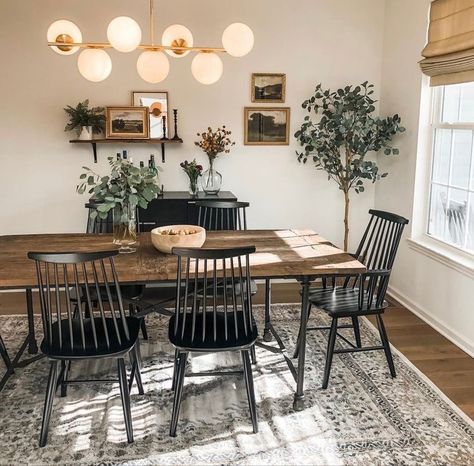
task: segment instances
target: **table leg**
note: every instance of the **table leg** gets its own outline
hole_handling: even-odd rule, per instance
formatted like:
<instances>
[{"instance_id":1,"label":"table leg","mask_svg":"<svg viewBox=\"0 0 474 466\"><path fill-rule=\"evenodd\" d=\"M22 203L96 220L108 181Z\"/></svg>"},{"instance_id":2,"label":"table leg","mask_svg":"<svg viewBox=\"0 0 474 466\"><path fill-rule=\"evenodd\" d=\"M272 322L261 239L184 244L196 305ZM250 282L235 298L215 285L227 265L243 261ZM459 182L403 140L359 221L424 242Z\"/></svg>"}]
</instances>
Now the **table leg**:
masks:
<instances>
[{"instance_id":1,"label":"table leg","mask_svg":"<svg viewBox=\"0 0 474 466\"><path fill-rule=\"evenodd\" d=\"M38 354L38 348L35 336L34 318L33 309L32 291L31 288L27 288L26 291L27 313L28 319L28 354Z\"/></svg>"},{"instance_id":2,"label":"table leg","mask_svg":"<svg viewBox=\"0 0 474 466\"><path fill-rule=\"evenodd\" d=\"M297 377L297 389L294 398L293 408L297 411L304 410L304 386L305 364L306 338L306 331L308 318L309 302L309 289L310 281L309 277L305 277L301 280L302 290L302 302L301 306L300 329L299 349Z\"/></svg>"},{"instance_id":3,"label":"table leg","mask_svg":"<svg viewBox=\"0 0 474 466\"><path fill-rule=\"evenodd\" d=\"M265 319L263 339L266 342L270 342L272 339L272 334L270 330L271 320L270 312L271 306L271 280L267 278L265 281Z\"/></svg>"}]
</instances>

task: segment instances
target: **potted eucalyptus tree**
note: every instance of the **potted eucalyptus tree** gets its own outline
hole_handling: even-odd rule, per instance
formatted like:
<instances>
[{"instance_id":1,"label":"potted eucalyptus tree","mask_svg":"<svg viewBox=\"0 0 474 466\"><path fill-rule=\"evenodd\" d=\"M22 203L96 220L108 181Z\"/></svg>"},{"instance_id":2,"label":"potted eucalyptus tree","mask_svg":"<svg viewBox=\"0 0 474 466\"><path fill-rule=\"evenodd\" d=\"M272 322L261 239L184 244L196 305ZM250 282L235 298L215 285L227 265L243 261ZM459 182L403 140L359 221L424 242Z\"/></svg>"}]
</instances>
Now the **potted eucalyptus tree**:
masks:
<instances>
[{"instance_id":1,"label":"potted eucalyptus tree","mask_svg":"<svg viewBox=\"0 0 474 466\"><path fill-rule=\"evenodd\" d=\"M382 151L386 155L399 155L399 150L391 145L391 141L397 133L405 131L398 114L384 118L374 116L376 100L372 98L374 86L366 81L360 85L341 88L334 91L323 89L321 84L317 84L313 96L303 102L302 107L309 112L295 136L303 150L296 151L299 162L304 163L311 159L316 169L326 171L329 180L336 182L344 197L344 250L348 250L349 225L350 191L354 190L357 194L364 192L364 181L370 181L374 183L389 174L380 172L376 161L367 159L368 153Z\"/></svg>"}]
</instances>

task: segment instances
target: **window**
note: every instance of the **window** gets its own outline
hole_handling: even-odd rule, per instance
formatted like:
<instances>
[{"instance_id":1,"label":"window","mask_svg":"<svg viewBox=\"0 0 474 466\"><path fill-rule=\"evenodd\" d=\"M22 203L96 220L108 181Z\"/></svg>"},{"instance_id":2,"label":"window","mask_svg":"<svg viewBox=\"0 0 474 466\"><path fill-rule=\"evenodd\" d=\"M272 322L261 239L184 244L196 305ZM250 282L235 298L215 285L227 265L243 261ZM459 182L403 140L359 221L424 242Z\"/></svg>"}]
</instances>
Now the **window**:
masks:
<instances>
[{"instance_id":1,"label":"window","mask_svg":"<svg viewBox=\"0 0 474 466\"><path fill-rule=\"evenodd\" d=\"M432 161L429 191L429 204L427 234L441 241L474 254L474 158L473 154L474 146L474 83L443 86L433 88L432 139Z\"/></svg>"}]
</instances>

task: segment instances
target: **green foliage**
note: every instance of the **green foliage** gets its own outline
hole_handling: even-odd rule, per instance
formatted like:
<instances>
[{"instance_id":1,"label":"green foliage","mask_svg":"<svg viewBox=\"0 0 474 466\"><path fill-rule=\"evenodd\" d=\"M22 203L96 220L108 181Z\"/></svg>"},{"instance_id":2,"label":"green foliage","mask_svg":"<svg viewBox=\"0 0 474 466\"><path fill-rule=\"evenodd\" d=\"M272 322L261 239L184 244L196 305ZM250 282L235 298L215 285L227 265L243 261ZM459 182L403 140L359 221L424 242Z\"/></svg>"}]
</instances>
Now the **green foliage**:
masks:
<instances>
[{"instance_id":1,"label":"green foliage","mask_svg":"<svg viewBox=\"0 0 474 466\"><path fill-rule=\"evenodd\" d=\"M71 131L76 129L77 133L80 133L82 126L92 126L92 130L94 134L100 133L105 128L105 122L104 107L97 107L89 108L89 100L86 99L84 102L79 102L75 108L68 105L64 110L69 117L69 121L65 127L65 131Z\"/></svg>"},{"instance_id":2,"label":"green foliage","mask_svg":"<svg viewBox=\"0 0 474 466\"><path fill-rule=\"evenodd\" d=\"M312 97L302 103L302 107L311 113L322 115L319 121L315 121L308 114L295 136L304 150L297 152L299 162L306 163L308 159L312 160L317 169L326 171L329 179L333 179L346 194L352 188L357 193L363 192L365 179L373 182L387 176L387 172L380 174L376 161L366 160L366 154L383 150L385 155L396 155L400 152L389 143L396 134L406 130L400 125L401 120L398 114L384 118L373 116L376 101L372 98L374 85L365 82L360 85L342 88L335 91L325 90L318 84Z\"/></svg>"},{"instance_id":3,"label":"green foliage","mask_svg":"<svg viewBox=\"0 0 474 466\"><path fill-rule=\"evenodd\" d=\"M108 212L118 206L122 207L128 203L132 208L137 206L146 209L150 201L155 198L160 191L157 178L157 169L146 167L136 167L128 160L116 160L112 157L108 158L111 169L110 175L104 176L100 176L88 167L82 167L87 171L79 176L81 181L77 188L77 192L80 194L87 192L92 195L98 204L97 211L91 213L92 217L98 216L103 219L107 218Z\"/></svg>"}]
</instances>

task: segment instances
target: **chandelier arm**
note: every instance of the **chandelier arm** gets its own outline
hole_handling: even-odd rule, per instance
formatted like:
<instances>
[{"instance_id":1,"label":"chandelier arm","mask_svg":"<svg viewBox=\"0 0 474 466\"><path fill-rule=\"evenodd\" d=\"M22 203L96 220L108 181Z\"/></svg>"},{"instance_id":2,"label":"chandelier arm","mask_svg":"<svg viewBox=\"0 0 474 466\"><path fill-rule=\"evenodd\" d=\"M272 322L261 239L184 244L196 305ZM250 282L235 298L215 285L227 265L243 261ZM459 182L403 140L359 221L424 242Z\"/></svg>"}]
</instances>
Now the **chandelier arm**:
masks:
<instances>
[{"instance_id":1,"label":"chandelier arm","mask_svg":"<svg viewBox=\"0 0 474 466\"><path fill-rule=\"evenodd\" d=\"M191 47L171 46L148 44L141 44L136 48L147 50L176 50L183 51L206 52L210 52L227 53L224 48L216 47L207 47L195 46ZM85 43L87 42L77 43L72 42L67 44L69 47L90 48L112 48L112 45L109 43ZM50 47L64 46L64 42L49 42L46 44Z\"/></svg>"},{"instance_id":2,"label":"chandelier arm","mask_svg":"<svg viewBox=\"0 0 474 466\"><path fill-rule=\"evenodd\" d=\"M149 12L150 19L149 17L150 27L150 38L152 46L154 43L154 0L150 0L149 5L150 5L149 10L150 14Z\"/></svg>"}]
</instances>

